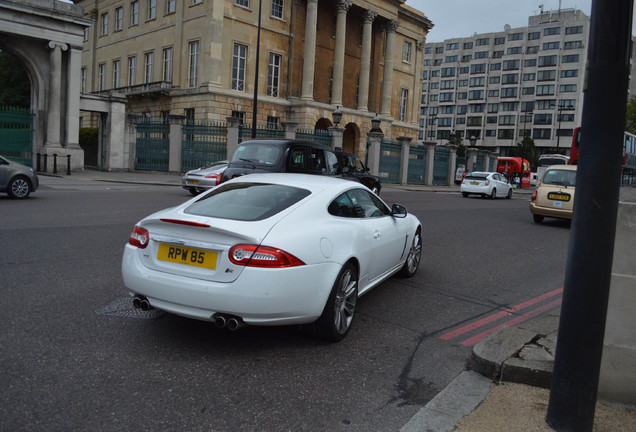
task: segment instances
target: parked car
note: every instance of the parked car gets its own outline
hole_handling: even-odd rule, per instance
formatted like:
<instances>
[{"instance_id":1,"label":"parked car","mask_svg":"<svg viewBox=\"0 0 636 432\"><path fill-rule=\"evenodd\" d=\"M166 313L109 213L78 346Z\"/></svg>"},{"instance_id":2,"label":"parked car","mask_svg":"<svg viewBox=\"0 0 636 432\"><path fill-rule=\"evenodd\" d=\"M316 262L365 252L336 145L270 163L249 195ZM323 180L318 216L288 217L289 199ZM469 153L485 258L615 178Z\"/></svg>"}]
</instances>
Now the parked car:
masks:
<instances>
[{"instance_id":1,"label":"parked car","mask_svg":"<svg viewBox=\"0 0 636 432\"><path fill-rule=\"evenodd\" d=\"M361 183L377 194L379 194L381 189L381 183L380 178L369 173L369 169L364 164L359 156L354 154L337 151L336 154L337 155L340 169L339 173L341 173L343 178L356 181Z\"/></svg>"},{"instance_id":2,"label":"parked car","mask_svg":"<svg viewBox=\"0 0 636 432\"><path fill-rule=\"evenodd\" d=\"M575 195L576 173L577 165L553 165L546 169L536 189L533 193L530 204L530 210L536 223L542 223L545 217L568 219L572 219L573 206Z\"/></svg>"},{"instance_id":3,"label":"parked car","mask_svg":"<svg viewBox=\"0 0 636 432\"><path fill-rule=\"evenodd\" d=\"M189 190L192 195L196 195L220 184L222 179L222 174L228 166L228 161L225 160L212 163L204 167L186 172L182 179L182 187L187 190Z\"/></svg>"},{"instance_id":4,"label":"parked car","mask_svg":"<svg viewBox=\"0 0 636 432\"><path fill-rule=\"evenodd\" d=\"M462 164L461 164L457 167L455 175L455 184L461 184L465 175L465 166Z\"/></svg>"},{"instance_id":5,"label":"parked car","mask_svg":"<svg viewBox=\"0 0 636 432\"><path fill-rule=\"evenodd\" d=\"M12 199L22 199L26 198L39 187L39 178L32 168L18 163L1 156L0 157L0 192L7 193Z\"/></svg>"},{"instance_id":6,"label":"parked car","mask_svg":"<svg viewBox=\"0 0 636 432\"><path fill-rule=\"evenodd\" d=\"M358 298L394 274L410 278L417 272L421 255L421 223L401 205L388 206L376 195L360 184L332 177L294 174L255 174L227 181L208 193L191 199L180 206L160 211L141 220L133 228L123 254L122 271L124 282L133 297L133 306L146 310L154 308L191 318L214 322L217 326L235 330L244 325L277 325L300 324L319 337L334 341L343 339L351 327Z\"/></svg>"},{"instance_id":7,"label":"parked car","mask_svg":"<svg viewBox=\"0 0 636 432\"><path fill-rule=\"evenodd\" d=\"M228 168L224 171L222 182L244 175L255 173L278 172L298 173L334 176L338 174L338 159L334 152L328 147L321 144L311 142L291 140L251 140L240 143L234 152L229 162Z\"/></svg>"},{"instance_id":8,"label":"parked car","mask_svg":"<svg viewBox=\"0 0 636 432\"><path fill-rule=\"evenodd\" d=\"M496 172L473 172L471 173L467 173L460 187L461 192L464 197L467 197L471 194L475 194L480 195L485 198L489 196L492 200L497 197L504 197L508 199L512 198L512 186L503 174Z\"/></svg>"}]
</instances>

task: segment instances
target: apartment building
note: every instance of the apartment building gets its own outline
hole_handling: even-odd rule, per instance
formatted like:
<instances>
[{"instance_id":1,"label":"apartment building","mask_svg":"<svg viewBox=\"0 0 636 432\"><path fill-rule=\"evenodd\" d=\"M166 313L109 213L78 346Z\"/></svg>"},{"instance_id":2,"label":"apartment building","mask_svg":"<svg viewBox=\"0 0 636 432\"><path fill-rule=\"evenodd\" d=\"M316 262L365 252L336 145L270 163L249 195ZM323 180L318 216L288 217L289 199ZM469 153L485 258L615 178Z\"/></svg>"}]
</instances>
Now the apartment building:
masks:
<instances>
[{"instance_id":1,"label":"apartment building","mask_svg":"<svg viewBox=\"0 0 636 432\"><path fill-rule=\"evenodd\" d=\"M382 121L382 130L387 138L418 137L423 50L426 34L433 24L423 13L405 5L403 1L333 0L329 1L305 0L75 0L95 22L85 33L82 61L81 87L83 92L122 93L128 98L127 111L155 118L181 114L190 120L223 121L230 116L236 116L252 124L255 81L258 75L257 108L257 124L277 128L284 122L293 122L303 129L326 128L332 126L332 112L339 106L344 115L340 126L344 127L343 149L363 155L366 150L366 133L370 131L372 118L379 114ZM257 44L260 23L260 50Z\"/></svg>"},{"instance_id":2,"label":"apartment building","mask_svg":"<svg viewBox=\"0 0 636 432\"><path fill-rule=\"evenodd\" d=\"M452 131L461 136L466 146L470 137L477 138L476 147L494 151L505 157L526 136L532 137L538 150L542 153L569 151L574 130L581 122L586 61L590 19L576 8L542 13L528 18L528 27L511 29L507 24L503 31L476 35L466 38L458 38L425 45L420 125L420 140L447 142Z\"/></svg>"}]
</instances>

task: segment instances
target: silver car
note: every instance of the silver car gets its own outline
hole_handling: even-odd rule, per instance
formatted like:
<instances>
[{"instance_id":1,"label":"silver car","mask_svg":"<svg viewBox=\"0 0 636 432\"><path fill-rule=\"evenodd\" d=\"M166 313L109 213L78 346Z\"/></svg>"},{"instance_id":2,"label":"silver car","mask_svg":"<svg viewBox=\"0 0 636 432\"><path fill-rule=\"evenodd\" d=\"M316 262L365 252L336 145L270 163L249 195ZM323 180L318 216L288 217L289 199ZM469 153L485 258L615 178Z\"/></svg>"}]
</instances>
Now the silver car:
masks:
<instances>
[{"instance_id":1,"label":"silver car","mask_svg":"<svg viewBox=\"0 0 636 432\"><path fill-rule=\"evenodd\" d=\"M7 193L12 199L22 199L27 197L39 187L39 180L37 175L31 167L28 167L0 156L0 192Z\"/></svg>"},{"instance_id":2,"label":"silver car","mask_svg":"<svg viewBox=\"0 0 636 432\"><path fill-rule=\"evenodd\" d=\"M187 190L189 190L192 195L196 195L220 184L223 172L224 172L228 165L228 161L218 161L207 166L186 172L182 179L182 187Z\"/></svg>"}]
</instances>

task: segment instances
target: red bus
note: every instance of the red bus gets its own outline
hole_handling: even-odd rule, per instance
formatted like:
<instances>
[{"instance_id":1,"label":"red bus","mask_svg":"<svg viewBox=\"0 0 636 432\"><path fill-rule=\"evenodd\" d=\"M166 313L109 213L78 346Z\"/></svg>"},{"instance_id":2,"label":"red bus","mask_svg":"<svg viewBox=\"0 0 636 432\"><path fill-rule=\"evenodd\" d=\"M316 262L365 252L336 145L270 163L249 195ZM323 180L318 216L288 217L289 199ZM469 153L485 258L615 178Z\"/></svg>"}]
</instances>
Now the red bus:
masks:
<instances>
[{"instance_id":1,"label":"red bus","mask_svg":"<svg viewBox=\"0 0 636 432\"><path fill-rule=\"evenodd\" d=\"M523 159L520 157L498 157L497 162L497 172L506 174L512 183L515 177L521 175L522 180L521 187L530 187L531 173L531 169L530 164L527 159Z\"/></svg>"}]
</instances>

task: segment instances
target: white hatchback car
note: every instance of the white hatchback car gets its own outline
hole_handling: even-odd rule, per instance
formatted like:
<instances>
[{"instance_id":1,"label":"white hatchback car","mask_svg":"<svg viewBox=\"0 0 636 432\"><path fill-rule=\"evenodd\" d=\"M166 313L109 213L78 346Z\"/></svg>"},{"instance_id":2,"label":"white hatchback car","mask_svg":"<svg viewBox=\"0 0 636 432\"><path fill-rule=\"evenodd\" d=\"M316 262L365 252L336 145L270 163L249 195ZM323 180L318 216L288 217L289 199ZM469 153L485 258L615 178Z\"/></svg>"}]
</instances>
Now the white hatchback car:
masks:
<instances>
[{"instance_id":1,"label":"white hatchback car","mask_svg":"<svg viewBox=\"0 0 636 432\"><path fill-rule=\"evenodd\" d=\"M473 172L467 174L462 182L460 189L463 196L467 197L471 194L480 195L485 198L488 197L492 199L499 197L504 197L508 199L512 198L512 186L508 181L504 175L497 172Z\"/></svg>"},{"instance_id":2,"label":"white hatchback car","mask_svg":"<svg viewBox=\"0 0 636 432\"><path fill-rule=\"evenodd\" d=\"M143 219L133 228L124 252L122 266L123 279L133 298L133 305L144 310L155 308L187 317L214 322L217 326L234 330L244 325L275 325L304 324L316 336L335 341L343 339L351 326L358 298L394 274L410 277L418 270L422 249L420 221L396 203L391 208L362 184L340 179L314 175L275 173L240 176L178 206L158 212Z\"/></svg>"}]
</instances>

